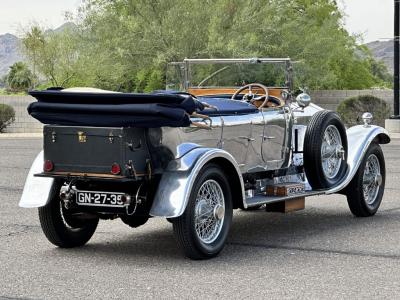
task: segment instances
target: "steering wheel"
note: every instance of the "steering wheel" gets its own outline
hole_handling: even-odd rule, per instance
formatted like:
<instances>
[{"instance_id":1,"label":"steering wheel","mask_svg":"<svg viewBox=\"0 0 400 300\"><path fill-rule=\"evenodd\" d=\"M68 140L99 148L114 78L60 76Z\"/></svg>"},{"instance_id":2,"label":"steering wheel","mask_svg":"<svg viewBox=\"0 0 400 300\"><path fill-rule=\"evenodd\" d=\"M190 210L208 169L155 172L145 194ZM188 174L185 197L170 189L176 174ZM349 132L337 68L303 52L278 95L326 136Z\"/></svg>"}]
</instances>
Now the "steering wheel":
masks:
<instances>
[{"instance_id":1,"label":"steering wheel","mask_svg":"<svg viewBox=\"0 0 400 300\"><path fill-rule=\"evenodd\" d=\"M236 98L239 94L245 90L249 89L249 92L244 95L241 101L250 102L248 103L254 104L254 102L264 100L263 103L257 108L261 108L266 107L269 100L269 95L268 88L262 84L258 83L253 83L244 86L240 88L232 95L231 100L236 100ZM257 96L257 93L253 93L253 89L254 87L258 87L264 91L264 95Z\"/></svg>"}]
</instances>

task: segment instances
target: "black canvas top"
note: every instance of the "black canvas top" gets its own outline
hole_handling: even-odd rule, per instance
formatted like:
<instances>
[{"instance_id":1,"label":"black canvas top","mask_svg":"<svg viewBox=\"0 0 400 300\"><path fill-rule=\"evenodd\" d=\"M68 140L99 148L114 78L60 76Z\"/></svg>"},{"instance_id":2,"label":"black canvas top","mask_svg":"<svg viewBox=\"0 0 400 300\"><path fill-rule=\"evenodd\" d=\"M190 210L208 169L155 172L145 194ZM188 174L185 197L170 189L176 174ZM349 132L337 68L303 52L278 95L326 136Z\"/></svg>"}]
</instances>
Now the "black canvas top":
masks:
<instances>
[{"instance_id":1,"label":"black canvas top","mask_svg":"<svg viewBox=\"0 0 400 300\"><path fill-rule=\"evenodd\" d=\"M46 90L44 91L32 91L28 93L39 101L29 104L28 111L30 115L45 124L73 126L116 127L160 127L164 126L177 127L190 126L190 115L195 112L212 116L225 115L246 114L256 112L258 108L245 102L214 98L203 98L207 102L217 109L205 109L201 99L187 93L173 92L158 92L150 94L128 93L65 92L60 90Z\"/></svg>"}]
</instances>

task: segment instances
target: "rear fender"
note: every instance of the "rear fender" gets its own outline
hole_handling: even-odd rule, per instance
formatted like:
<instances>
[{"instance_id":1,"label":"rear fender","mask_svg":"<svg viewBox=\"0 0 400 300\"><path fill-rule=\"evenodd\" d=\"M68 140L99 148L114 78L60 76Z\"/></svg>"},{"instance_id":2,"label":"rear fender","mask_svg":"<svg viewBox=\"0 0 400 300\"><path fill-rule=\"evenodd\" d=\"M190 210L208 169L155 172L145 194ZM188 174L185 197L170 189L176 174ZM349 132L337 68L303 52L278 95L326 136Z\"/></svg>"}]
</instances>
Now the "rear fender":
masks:
<instances>
[{"instance_id":1,"label":"rear fender","mask_svg":"<svg viewBox=\"0 0 400 300\"><path fill-rule=\"evenodd\" d=\"M390 143L390 137L388 133L384 128L377 126L370 126L366 127L361 125L351 127L347 130L348 148L348 168L346 174L340 184L332 188L326 192L328 194L337 193L343 190L351 181L354 177L371 143L375 142L379 144L385 144Z\"/></svg>"},{"instance_id":2,"label":"rear fender","mask_svg":"<svg viewBox=\"0 0 400 300\"><path fill-rule=\"evenodd\" d=\"M43 165L44 161L43 150L37 156L32 165L28 174L23 191L19 204L20 207L27 208L35 208L45 206L49 202L54 181L54 178L36 177L34 175L43 171Z\"/></svg>"},{"instance_id":3,"label":"rear fender","mask_svg":"<svg viewBox=\"0 0 400 300\"><path fill-rule=\"evenodd\" d=\"M221 149L207 148L196 148L179 159L174 160L170 162L166 170L163 174L156 193L150 212L151 216L166 217L172 218L181 216L186 208L193 185L200 171L208 162L215 161L222 161L230 166L235 170L233 175L231 173L228 180L232 180L231 176L236 176L240 183L241 187L241 195L239 196L242 203L240 206L245 205L244 196L244 185L240 170L234 158L227 152Z\"/></svg>"}]
</instances>

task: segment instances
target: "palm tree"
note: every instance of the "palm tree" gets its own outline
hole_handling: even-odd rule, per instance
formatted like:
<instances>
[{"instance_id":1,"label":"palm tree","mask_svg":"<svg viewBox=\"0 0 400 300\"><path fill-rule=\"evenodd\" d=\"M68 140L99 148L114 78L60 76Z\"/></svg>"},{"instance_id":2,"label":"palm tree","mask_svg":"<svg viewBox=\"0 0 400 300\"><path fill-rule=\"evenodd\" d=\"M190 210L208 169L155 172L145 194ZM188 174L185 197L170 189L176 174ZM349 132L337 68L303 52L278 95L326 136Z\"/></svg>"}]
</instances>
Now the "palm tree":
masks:
<instances>
[{"instance_id":1,"label":"palm tree","mask_svg":"<svg viewBox=\"0 0 400 300\"><path fill-rule=\"evenodd\" d=\"M6 81L9 89L14 92L25 91L27 91L32 85L33 80L34 76L25 63L21 62L15 62L10 68Z\"/></svg>"},{"instance_id":2,"label":"palm tree","mask_svg":"<svg viewBox=\"0 0 400 300\"><path fill-rule=\"evenodd\" d=\"M42 29L37 26L33 26L29 32L28 31L22 41L25 51L29 58L30 56L33 66L33 78L34 78L32 86L34 88L36 84L36 69L39 51L42 49L45 43L45 39L44 34Z\"/></svg>"}]
</instances>

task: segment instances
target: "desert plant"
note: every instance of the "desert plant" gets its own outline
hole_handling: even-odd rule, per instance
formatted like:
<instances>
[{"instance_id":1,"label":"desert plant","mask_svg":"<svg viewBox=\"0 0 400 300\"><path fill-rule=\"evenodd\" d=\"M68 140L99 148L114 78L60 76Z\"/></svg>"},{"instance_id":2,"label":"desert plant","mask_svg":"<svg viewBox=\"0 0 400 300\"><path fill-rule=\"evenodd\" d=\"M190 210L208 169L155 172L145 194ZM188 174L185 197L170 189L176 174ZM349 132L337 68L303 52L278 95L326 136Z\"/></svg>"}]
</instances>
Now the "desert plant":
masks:
<instances>
[{"instance_id":1,"label":"desert plant","mask_svg":"<svg viewBox=\"0 0 400 300\"><path fill-rule=\"evenodd\" d=\"M15 62L10 68L6 81L7 81L8 89L12 92L20 92L24 91L26 92L32 85L33 79L33 75L26 64L22 62Z\"/></svg>"},{"instance_id":2,"label":"desert plant","mask_svg":"<svg viewBox=\"0 0 400 300\"><path fill-rule=\"evenodd\" d=\"M14 108L8 105L4 104L0 104L0 133L4 131L5 128L15 121L15 112Z\"/></svg>"},{"instance_id":3,"label":"desert plant","mask_svg":"<svg viewBox=\"0 0 400 300\"><path fill-rule=\"evenodd\" d=\"M390 113L390 108L386 101L371 95L362 95L346 99L339 104L337 111L346 125L347 126L352 126L357 125L361 123L361 118L363 113L367 112L371 112L374 117L373 123L380 126L384 126L385 120L389 117Z\"/></svg>"}]
</instances>

